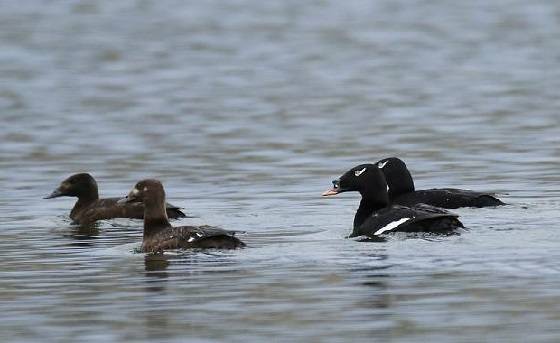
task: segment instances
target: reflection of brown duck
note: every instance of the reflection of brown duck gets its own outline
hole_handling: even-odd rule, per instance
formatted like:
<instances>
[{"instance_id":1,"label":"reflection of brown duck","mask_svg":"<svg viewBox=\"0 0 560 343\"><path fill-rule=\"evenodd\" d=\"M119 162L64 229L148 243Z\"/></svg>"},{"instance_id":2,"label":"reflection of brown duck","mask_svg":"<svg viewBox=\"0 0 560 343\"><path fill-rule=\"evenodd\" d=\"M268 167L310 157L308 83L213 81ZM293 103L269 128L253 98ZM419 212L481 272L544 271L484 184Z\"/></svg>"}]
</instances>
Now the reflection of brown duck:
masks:
<instances>
[{"instance_id":1,"label":"reflection of brown duck","mask_svg":"<svg viewBox=\"0 0 560 343\"><path fill-rule=\"evenodd\" d=\"M134 218L143 219L144 209L142 203L117 204L118 198L108 198L100 199L98 193L98 187L96 181L90 174L84 173L79 173L71 176L62 182L59 187L44 199L49 199L64 196L77 197L78 199L70 213L70 217L75 224L89 224L101 219L124 218ZM170 204L166 204L167 214L169 218L181 218L186 215L177 207Z\"/></svg>"},{"instance_id":2,"label":"reflection of brown duck","mask_svg":"<svg viewBox=\"0 0 560 343\"><path fill-rule=\"evenodd\" d=\"M145 263L145 272L161 272L166 270L170 264L168 260L168 256L163 254L146 254L144 259ZM165 273L147 273L147 275L166 276L168 275Z\"/></svg>"},{"instance_id":3,"label":"reflection of brown duck","mask_svg":"<svg viewBox=\"0 0 560 343\"><path fill-rule=\"evenodd\" d=\"M151 179L147 179L137 183L127 196L118 202L127 204L143 202L144 206L144 231L142 247L142 252L161 252L168 249L197 248L205 248L234 249L246 245L234 236L235 232L208 226L192 226L172 227L169 222L165 209L165 192L161 183L157 180Z\"/></svg>"}]
</instances>

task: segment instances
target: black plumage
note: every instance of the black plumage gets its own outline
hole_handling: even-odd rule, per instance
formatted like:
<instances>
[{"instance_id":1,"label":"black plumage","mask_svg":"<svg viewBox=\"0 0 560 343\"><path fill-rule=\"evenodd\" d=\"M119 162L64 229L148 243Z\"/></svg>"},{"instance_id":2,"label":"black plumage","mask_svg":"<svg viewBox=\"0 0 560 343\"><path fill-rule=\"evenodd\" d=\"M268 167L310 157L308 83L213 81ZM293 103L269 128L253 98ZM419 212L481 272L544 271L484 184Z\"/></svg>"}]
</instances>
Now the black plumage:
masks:
<instances>
[{"instance_id":1,"label":"black plumage","mask_svg":"<svg viewBox=\"0 0 560 343\"><path fill-rule=\"evenodd\" d=\"M338 179L333 181L333 188L325 192L322 196L329 196L350 191L356 191L361 194L362 198L354 219L353 231L350 237L363 236L374 237L392 232L425 232L443 234L453 233L463 226L457 215L443 209L424 204L416 204L412 206L406 206L390 204L385 178L379 167L373 164L362 164L351 169Z\"/></svg>"},{"instance_id":2,"label":"black plumage","mask_svg":"<svg viewBox=\"0 0 560 343\"><path fill-rule=\"evenodd\" d=\"M405 163L397 157L391 157L380 160L376 164L382 170L388 185L388 192L391 203L407 206L412 206L416 204L423 203L443 208L454 209L464 207L478 207L476 208L506 205L501 200L497 199L493 193L481 192L451 188L416 190L412 177Z\"/></svg>"}]
</instances>

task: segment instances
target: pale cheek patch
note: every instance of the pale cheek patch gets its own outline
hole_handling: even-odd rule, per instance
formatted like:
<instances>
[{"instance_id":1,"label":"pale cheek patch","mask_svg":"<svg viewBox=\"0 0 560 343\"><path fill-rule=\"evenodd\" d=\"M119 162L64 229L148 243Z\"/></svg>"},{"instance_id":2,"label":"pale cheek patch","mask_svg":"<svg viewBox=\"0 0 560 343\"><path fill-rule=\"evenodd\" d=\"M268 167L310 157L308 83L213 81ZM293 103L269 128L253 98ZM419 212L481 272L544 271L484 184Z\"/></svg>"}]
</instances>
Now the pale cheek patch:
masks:
<instances>
[{"instance_id":1,"label":"pale cheek patch","mask_svg":"<svg viewBox=\"0 0 560 343\"><path fill-rule=\"evenodd\" d=\"M402 224L411 219L409 218L401 218L401 219L394 221L388 224L375 232L374 235L378 235L384 233L384 232L392 230L396 228Z\"/></svg>"},{"instance_id":2,"label":"pale cheek patch","mask_svg":"<svg viewBox=\"0 0 560 343\"><path fill-rule=\"evenodd\" d=\"M139 194L140 191L136 188L133 188L131 192L131 194L135 196Z\"/></svg>"},{"instance_id":3,"label":"pale cheek patch","mask_svg":"<svg viewBox=\"0 0 560 343\"><path fill-rule=\"evenodd\" d=\"M366 171L366 168L364 168L360 170L357 170L354 172L355 176L360 176L362 174Z\"/></svg>"}]
</instances>

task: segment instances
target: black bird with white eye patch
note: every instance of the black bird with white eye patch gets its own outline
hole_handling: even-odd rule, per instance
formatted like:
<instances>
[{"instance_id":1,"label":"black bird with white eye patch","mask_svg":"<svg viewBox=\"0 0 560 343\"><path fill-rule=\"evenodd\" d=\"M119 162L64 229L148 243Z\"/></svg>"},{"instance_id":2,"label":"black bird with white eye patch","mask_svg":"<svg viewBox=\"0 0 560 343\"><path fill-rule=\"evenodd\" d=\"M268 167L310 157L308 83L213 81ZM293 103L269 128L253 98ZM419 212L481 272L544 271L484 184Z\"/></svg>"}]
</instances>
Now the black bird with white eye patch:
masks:
<instances>
[{"instance_id":1,"label":"black bird with white eye patch","mask_svg":"<svg viewBox=\"0 0 560 343\"><path fill-rule=\"evenodd\" d=\"M362 164L351 169L345 173L338 179L333 181L333 188L323 193L323 196L332 196L344 192L355 191L360 193L362 197L360 204L354 219L353 231L350 237L364 236L375 237L392 232L424 232L444 234L456 233L463 225L459 220L457 215L439 208L424 204L417 204L412 206L390 205L385 178L379 167L374 164Z\"/></svg>"},{"instance_id":2,"label":"black bird with white eye patch","mask_svg":"<svg viewBox=\"0 0 560 343\"><path fill-rule=\"evenodd\" d=\"M159 253L165 250L193 248L202 248L233 249L245 246L246 245L235 236L235 231L227 231L220 228L205 226L192 226L172 227L168 220L165 208L165 192L163 186L160 181L153 179L147 179L138 182L126 197L120 200L119 203L144 203L144 229L142 247L142 251L148 253Z\"/></svg>"},{"instance_id":3,"label":"black bird with white eye patch","mask_svg":"<svg viewBox=\"0 0 560 343\"><path fill-rule=\"evenodd\" d=\"M381 160L376 163L383 173L386 179L389 188L388 190L391 203L409 206L421 203L443 208L452 209L463 207L474 207L478 208L505 205L504 203L495 197L493 193L478 192L467 190L450 188L419 190L415 190L413 179L405 163L397 157L390 157Z\"/></svg>"},{"instance_id":4,"label":"black bird with white eye patch","mask_svg":"<svg viewBox=\"0 0 560 343\"><path fill-rule=\"evenodd\" d=\"M48 199L65 196L72 197L77 197L78 199L70 213L70 217L74 224L86 225L91 224L98 220L118 218L132 218L143 219L144 209L142 203L117 205L117 201L121 198L99 198L97 182L89 173L79 173L71 176L66 179L49 195L43 198ZM179 207L166 203L166 210L169 218L182 218L186 216Z\"/></svg>"}]
</instances>

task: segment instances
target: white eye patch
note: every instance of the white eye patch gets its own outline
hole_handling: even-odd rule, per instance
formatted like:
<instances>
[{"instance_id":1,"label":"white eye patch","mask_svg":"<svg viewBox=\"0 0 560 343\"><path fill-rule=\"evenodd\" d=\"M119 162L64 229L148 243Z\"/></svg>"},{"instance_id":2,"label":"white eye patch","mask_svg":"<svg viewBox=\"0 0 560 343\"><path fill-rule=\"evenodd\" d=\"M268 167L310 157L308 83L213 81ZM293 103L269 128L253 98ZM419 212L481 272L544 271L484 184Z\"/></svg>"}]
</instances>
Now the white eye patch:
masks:
<instances>
[{"instance_id":1,"label":"white eye patch","mask_svg":"<svg viewBox=\"0 0 560 343\"><path fill-rule=\"evenodd\" d=\"M363 169L359 170L357 170L354 172L355 176L359 176L365 172L366 170L365 166Z\"/></svg>"},{"instance_id":2,"label":"white eye patch","mask_svg":"<svg viewBox=\"0 0 560 343\"><path fill-rule=\"evenodd\" d=\"M386 162L379 162L378 164L378 168L383 169L385 166L389 161L384 161Z\"/></svg>"}]
</instances>

